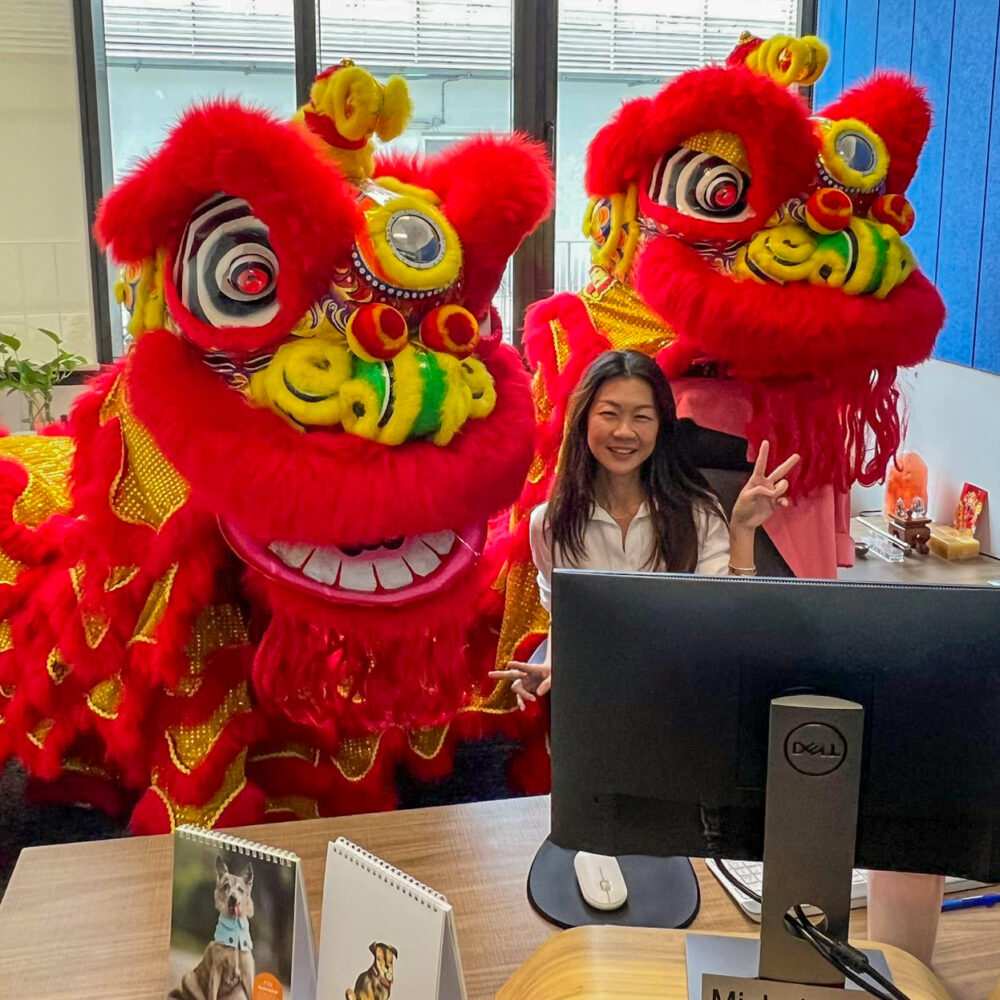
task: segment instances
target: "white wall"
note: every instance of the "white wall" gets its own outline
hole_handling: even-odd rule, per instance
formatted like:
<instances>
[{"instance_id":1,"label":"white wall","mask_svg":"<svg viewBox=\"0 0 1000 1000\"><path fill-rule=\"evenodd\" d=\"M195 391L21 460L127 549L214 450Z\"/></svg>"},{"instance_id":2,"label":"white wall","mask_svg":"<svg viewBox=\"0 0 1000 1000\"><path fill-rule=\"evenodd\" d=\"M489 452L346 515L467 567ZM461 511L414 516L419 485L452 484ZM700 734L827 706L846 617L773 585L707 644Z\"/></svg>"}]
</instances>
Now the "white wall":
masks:
<instances>
[{"instance_id":1,"label":"white wall","mask_svg":"<svg viewBox=\"0 0 1000 1000\"><path fill-rule=\"evenodd\" d=\"M952 523L961 486L966 482L986 489L990 497L976 533L983 553L1000 556L1000 376L945 362L929 361L912 372L905 373L901 380L909 409L909 420L903 450L918 452L928 465L928 499L931 516L938 521ZM852 497L852 510L881 508L885 487L880 485L869 489L856 488Z\"/></svg>"},{"instance_id":2,"label":"white wall","mask_svg":"<svg viewBox=\"0 0 1000 1000\"><path fill-rule=\"evenodd\" d=\"M41 326L61 334L69 349L96 360L81 135L71 0L34 0L5 4L0 33L0 187L0 330L23 339L27 356L45 359L52 354L52 343L35 330Z\"/></svg>"}]
</instances>

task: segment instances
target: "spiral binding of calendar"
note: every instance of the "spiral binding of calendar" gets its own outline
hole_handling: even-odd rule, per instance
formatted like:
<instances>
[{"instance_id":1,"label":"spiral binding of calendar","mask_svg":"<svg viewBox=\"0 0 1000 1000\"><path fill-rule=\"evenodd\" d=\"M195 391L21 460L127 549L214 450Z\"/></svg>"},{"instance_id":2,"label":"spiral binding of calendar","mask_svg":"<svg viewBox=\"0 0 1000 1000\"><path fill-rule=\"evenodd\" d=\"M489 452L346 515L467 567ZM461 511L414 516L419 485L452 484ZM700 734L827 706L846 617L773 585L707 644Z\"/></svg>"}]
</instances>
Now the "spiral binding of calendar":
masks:
<instances>
[{"instance_id":1,"label":"spiral binding of calendar","mask_svg":"<svg viewBox=\"0 0 1000 1000\"><path fill-rule=\"evenodd\" d=\"M181 825L176 828L176 834L185 839L208 845L214 845L231 852L261 860L274 861L283 866L289 867L299 862L298 856L293 852L240 838L233 835L189 825Z\"/></svg>"},{"instance_id":2,"label":"spiral binding of calendar","mask_svg":"<svg viewBox=\"0 0 1000 1000\"><path fill-rule=\"evenodd\" d=\"M333 844L335 851L342 857L359 866L363 865L382 881L395 885L397 889L416 901L429 908L436 909L435 902L449 905L444 895L398 869L384 860L369 852L343 837L339 837Z\"/></svg>"}]
</instances>

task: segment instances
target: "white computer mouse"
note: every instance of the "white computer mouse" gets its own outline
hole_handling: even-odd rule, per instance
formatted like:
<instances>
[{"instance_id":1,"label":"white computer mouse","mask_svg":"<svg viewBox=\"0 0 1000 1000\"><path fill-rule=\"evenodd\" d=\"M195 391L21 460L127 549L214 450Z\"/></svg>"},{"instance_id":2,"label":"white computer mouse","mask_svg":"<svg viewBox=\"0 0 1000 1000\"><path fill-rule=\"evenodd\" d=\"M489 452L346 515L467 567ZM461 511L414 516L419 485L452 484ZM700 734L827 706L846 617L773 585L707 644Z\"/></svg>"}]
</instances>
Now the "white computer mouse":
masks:
<instances>
[{"instance_id":1,"label":"white computer mouse","mask_svg":"<svg viewBox=\"0 0 1000 1000\"><path fill-rule=\"evenodd\" d=\"M590 906L605 911L619 909L627 900L627 887L616 857L582 852L578 852L574 858L574 867L579 887L584 899Z\"/></svg>"}]
</instances>

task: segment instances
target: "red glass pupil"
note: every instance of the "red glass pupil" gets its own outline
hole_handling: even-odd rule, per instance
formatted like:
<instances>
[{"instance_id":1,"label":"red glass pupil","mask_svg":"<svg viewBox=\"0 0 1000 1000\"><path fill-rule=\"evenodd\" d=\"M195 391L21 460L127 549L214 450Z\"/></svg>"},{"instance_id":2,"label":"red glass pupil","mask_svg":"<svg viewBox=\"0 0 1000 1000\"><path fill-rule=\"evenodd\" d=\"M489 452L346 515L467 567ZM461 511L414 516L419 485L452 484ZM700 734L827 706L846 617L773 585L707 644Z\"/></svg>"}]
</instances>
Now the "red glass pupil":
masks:
<instances>
[{"instance_id":1,"label":"red glass pupil","mask_svg":"<svg viewBox=\"0 0 1000 1000\"><path fill-rule=\"evenodd\" d=\"M735 183L731 182L726 182L719 185L713 193L713 199L716 205L720 207L729 207L733 205L737 198L737 187Z\"/></svg>"},{"instance_id":2,"label":"red glass pupil","mask_svg":"<svg viewBox=\"0 0 1000 1000\"><path fill-rule=\"evenodd\" d=\"M260 266L251 265L244 268L235 276L235 284L238 290L244 294L253 295L262 292L268 285L270 281L270 274L267 269Z\"/></svg>"}]
</instances>

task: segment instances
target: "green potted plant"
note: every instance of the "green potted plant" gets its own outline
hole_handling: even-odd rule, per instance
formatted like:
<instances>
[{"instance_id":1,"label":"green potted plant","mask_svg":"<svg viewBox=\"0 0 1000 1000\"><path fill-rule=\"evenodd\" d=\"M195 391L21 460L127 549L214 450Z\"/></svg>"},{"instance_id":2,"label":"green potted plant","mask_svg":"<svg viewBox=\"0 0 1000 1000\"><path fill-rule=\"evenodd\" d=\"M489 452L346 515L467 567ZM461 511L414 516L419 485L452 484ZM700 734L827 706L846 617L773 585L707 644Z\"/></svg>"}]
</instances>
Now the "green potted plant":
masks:
<instances>
[{"instance_id":1,"label":"green potted plant","mask_svg":"<svg viewBox=\"0 0 1000 1000\"><path fill-rule=\"evenodd\" d=\"M19 354L22 344L16 337L0 333L0 389L8 393L21 392L26 397L28 409L27 425L32 429L51 423L53 419L51 409L53 394L53 388L77 370L88 365L87 359L64 349L61 337L49 329L38 330L51 340L57 349L54 357L44 363L21 358Z\"/></svg>"}]
</instances>

